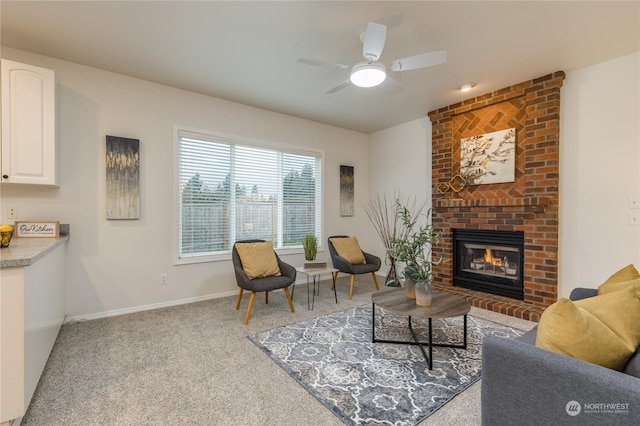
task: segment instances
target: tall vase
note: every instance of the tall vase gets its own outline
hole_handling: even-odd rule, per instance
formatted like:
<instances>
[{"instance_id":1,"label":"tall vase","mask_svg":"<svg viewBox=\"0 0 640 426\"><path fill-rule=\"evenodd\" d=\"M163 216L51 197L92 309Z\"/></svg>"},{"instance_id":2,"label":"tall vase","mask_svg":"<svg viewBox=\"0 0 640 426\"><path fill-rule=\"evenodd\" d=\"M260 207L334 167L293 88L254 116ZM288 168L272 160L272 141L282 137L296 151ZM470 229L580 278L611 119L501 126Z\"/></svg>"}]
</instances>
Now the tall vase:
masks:
<instances>
[{"instance_id":1,"label":"tall vase","mask_svg":"<svg viewBox=\"0 0 640 426\"><path fill-rule=\"evenodd\" d=\"M410 299L415 299L416 297L416 282L412 278L406 277L404 282L405 292L406 297Z\"/></svg>"},{"instance_id":2,"label":"tall vase","mask_svg":"<svg viewBox=\"0 0 640 426\"><path fill-rule=\"evenodd\" d=\"M390 267L388 272L386 276L386 286L393 287L400 287L400 281L397 274L396 262L394 258L393 257L389 257L389 261Z\"/></svg>"},{"instance_id":3,"label":"tall vase","mask_svg":"<svg viewBox=\"0 0 640 426\"><path fill-rule=\"evenodd\" d=\"M416 304L420 306L424 306L426 307L431 306L432 300L432 288L431 283L417 282L415 285L415 292Z\"/></svg>"}]
</instances>

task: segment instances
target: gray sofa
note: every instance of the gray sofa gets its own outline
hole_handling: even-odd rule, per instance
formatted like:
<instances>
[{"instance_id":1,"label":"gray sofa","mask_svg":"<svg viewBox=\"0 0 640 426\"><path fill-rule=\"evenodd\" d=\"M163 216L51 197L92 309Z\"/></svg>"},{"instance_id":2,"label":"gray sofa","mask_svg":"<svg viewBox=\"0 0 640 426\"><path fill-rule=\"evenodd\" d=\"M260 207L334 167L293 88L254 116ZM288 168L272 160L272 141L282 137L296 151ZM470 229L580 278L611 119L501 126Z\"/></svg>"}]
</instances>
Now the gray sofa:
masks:
<instances>
[{"instance_id":1,"label":"gray sofa","mask_svg":"<svg viewBox=\"0 0 640 426\"><path fill-rule=\"evenodd\" d=\"M640 349L635 353L622 373L535 347L537 326L519 339L507 339L496 337L485 337L482 347L481 413L483 426L520 424L535 425L640 425ZM570 298L576 300L597 295L597 290L577 288L571 293Z\"/></svg>"}]
</instances>

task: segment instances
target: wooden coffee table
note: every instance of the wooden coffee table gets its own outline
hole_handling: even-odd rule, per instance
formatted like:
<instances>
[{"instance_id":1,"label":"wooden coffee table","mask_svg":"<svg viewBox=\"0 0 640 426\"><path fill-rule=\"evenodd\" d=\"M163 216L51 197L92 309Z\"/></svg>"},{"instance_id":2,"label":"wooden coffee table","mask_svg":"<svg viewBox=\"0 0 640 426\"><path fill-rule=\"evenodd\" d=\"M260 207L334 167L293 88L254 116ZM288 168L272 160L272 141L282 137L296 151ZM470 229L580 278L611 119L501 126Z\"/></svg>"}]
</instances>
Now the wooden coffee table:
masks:
<instances>
[{"instance_id":1,"label":"wooden coffee table","mask_svg":"<svg viewBox=\"0 0 640 426\"><path fill-rule=\"evenodd\" d=\"M372 343L388 343L418 345L431 371L433 363L433 356L432 351L433 347L445 347L467 349L467 315L470 311L471 305L468 301L460 297L440 291L433 290L432 305L428 307L416 305L415 299L410 299L405 296L405 290L401 288L392 288L372 293ZM394 314L408 317L408 326L414 341L400 341L377 339L375 335L376 313L376 306ZM454 317L464 315L464 339L462 344L455 344L433 343L432 338L432 318L445 318ZM412 327L412 317L423 318L428 318L428 342L419 341ZM425 351L424 344L428 349L428 356Z\"/></svg>"}]
</instances>

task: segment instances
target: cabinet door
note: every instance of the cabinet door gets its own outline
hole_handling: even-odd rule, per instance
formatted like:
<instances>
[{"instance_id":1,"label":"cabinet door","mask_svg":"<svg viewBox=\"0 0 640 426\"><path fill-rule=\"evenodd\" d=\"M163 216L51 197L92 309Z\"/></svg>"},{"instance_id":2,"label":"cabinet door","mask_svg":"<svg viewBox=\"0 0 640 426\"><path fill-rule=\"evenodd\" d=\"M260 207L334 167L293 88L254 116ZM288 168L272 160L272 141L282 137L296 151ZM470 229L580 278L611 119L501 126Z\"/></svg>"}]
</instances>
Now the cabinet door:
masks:
<instances>
[{"instance_id":1,"label":"cabinet door","mask_svg":"<svg viewBox=\"0 0 640 426\"><path fill-rule=\"evenodd\" d=\"M6 60L2 60L1 69L2 91L2 183L57 185L55 134L55 71Z\"/></svg>"}]
</instances>

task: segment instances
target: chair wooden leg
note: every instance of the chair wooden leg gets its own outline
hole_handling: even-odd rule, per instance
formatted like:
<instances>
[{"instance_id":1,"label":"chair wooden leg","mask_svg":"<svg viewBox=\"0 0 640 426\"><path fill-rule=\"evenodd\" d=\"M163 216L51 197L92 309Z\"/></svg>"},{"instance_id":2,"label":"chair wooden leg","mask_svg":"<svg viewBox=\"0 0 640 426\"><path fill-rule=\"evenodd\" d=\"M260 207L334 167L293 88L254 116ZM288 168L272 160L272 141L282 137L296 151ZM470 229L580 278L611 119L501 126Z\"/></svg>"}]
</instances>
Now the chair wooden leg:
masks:
<instances>
[{"instance_id":1,"label":"chair wooden leg","mask_svg":"<svg viewBox=\"0 0 640 426\"><path fill-rule=\"evenodd\" d=\"M293 304L290 293L288 287L285 287L284 290L286 296L292 313L295 313L294 305Z\"/></svg>"},{"instance_id":2,"label":"chair wooden leg","mask_svg":"<svg viewBox=\"0 0 640 426\"><path fill-rule=\"evenodd\" d=\"M335 286L335 283L337 279L338 275L338 271L337 271L333 273L333 281L332 279L333 283L332 284L331 291L333 291Z\"/></svg>"},{"instance_id":3,"label":"chair wooden leg","mask_svg":"<svg viewBox=\"0 0 640 426\"><path fill-rule=\"evenodd\" d=\"M265 304L268 304L269 302L269 292L267 291L265 291Z\"/></svg>"},{"instance_id":4,"label":"chair wooden leg","mask_svg":"<svg viewBox=\"0 0 640 426\"><path fill-rule=\"evenodd\" d=\"M352 300L352 295L354 286L355 276L353 273L351 276L350 286L349 295L349 300Z\"/></svg>"},{"instance_id":5,"label":"chair wooden leg","mask_svg":"<svg viewBox=\"0 0 640 426\"><path fill-rule=\"evenodd\" d=\"M241 303L241 301L243 294L243 288L240 288L238 297L236 306L236 310L240 310L239 309Z\"/></svg>"},{"instance_id":6,"label":"chair wooden leg","mask_svg":"<svg viewBox=\"0 0 640 426\"><path fill-rule=\"evenodd\" d=\"M244 321L244 325L247 325L248 323L252 307L255 299L256 293L254 290L251 295L245 317Z\"/></svg>"},{"instance_id":7,"label":"chair wooden leg","mask_svg":"<svg viewBox=\"0 0 640 426\"><path fill-rule=\"evenodd\" d=\"M372 272L372 274L373 280L375 284L376 290L379 290L379 287L377 279L375 272Z\"/></svg>"}]
</instances>

